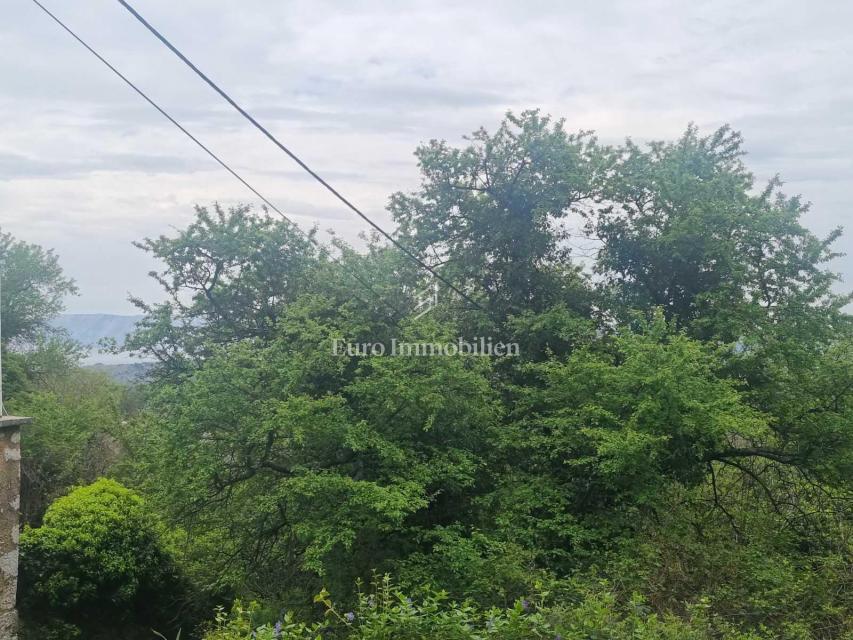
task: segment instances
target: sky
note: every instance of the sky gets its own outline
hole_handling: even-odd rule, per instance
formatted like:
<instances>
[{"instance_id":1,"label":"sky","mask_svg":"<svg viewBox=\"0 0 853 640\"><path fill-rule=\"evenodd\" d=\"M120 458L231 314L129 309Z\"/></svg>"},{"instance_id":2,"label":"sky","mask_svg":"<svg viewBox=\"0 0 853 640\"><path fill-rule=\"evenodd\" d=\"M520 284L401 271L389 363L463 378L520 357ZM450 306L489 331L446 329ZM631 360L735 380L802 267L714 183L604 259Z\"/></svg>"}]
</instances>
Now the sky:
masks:
<instances>
[{"instance_id":1,"label":"sky","mask_svg":"<svg viewBox=\"0 0 853 640\"><path fill-rule=\"evenodd\" d=\"M819 0L806 2L645 0L520 2L468 1L135 0L134 7L314 168L373 217L393 229L385 207L392 191L416 189L420 178L413 152L418 144L437 138L462 145L464 135L482 126L494 131L506 111L534 108L566 120L568 129L594 130L605 143L676 138L693 121L707 134L727 122L744 134L748 165L760 182L781 174L787 194L800 194L813 205L804 222L820 236L850 220L853 173L853 3ZM31 0L0 0L0 227L19 238L55 249L67 274L76 280L81 294L67 301L69 313L134 313L127 294L160 300L158 287L146 274L157 265L130 243L145 237L172 233L192 220L194 204L253 202L255 198L50 20ZM239 116L113 0L41 0L48 7L303 227L317 225L353 241L367 228ZM853 255L837 260L831 267L851 283ZM843 237L837 248L847 250L851 241Z\"/></svg>"}]
</instances>

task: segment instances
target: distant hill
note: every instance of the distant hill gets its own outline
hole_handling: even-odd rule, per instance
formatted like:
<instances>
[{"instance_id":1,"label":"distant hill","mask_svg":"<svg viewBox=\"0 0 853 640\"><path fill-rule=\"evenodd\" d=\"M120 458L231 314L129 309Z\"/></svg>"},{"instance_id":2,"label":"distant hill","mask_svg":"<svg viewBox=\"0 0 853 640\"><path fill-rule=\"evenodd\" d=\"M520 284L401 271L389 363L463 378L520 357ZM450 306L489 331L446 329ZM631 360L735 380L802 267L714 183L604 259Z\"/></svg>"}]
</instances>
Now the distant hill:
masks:
<instances>
[{"instance_id":1,"label":"distant hill","mask_svg":"<svg viewBox=\"0 0 853 640\"><path fill-rule=\"evenodd\" d=\"M84 367L87 369L100 372L108 376L116 382L129 385L141 381L146 375L153 364L149 362L141 362L137 361L129 364L94 364Z\"/></svg>"},{"instance_id":2,"label":"distant hill","mask_svg":"<svg viewBox=\"0 0 853 640\"><path fill-rule=\"evenodd\" d=\"M53 321L53 325L67 331L70 337L89 349L89 354L85 361L86 365L99 364L118 365L122 364L139 363L139 359L130 357L129 354L117 354L99 353L98 342L104 338L112 338L121 343L129 333L133 331L134 325L144 316L138 315L87 314L62 314Z\"/></svg>"}]
</instances>

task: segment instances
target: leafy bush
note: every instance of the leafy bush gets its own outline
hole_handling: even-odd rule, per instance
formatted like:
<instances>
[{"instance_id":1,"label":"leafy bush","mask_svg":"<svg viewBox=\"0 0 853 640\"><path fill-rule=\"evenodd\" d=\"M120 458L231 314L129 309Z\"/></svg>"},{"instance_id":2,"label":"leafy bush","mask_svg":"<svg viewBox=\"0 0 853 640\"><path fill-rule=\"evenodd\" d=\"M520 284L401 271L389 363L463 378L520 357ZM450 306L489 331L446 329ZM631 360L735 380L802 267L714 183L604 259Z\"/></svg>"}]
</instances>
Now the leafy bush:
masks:
<instances>
[{"instance_id":1,"label":"leafy bush","mask_svg":"<svg viewBox=\"0 0 853 640\"><path fill-rule=\"evenodd\" d=\"M46 512L42 527L25 529L20 540L21 561L20 596L24 615L38 621L64 621L87 626L94 620L164 620L178 592L180 583L171 556L164 547L161 525L149 512L140 496L112 480L100 479L89 486L79 487L53 502Z\"/></svg>"},{"instance_id":2,"label":"leafy bush","mask_svg":"<svg viewBox=\"0 0 853 640\"><path fill-rule=\"evenodd\" d=\"M34 422L27 427L22 443L22 510L25 524L38 525L45 510L52 500L68 491L74 485L91 483L106 473L121 457L122 449L116 437L122 418L120 407L122 389L102 375L81 369L68 376L57 377L39 386L38 390L21 395L11 405L18 415L34 416Z\"/></svg>"},{"instance_id":3,"label":"leafy bush","mask_svg":"<svg viewBox=\"0 0 853 640\"><path fill-rule=\"evenodd\" d=\"M325 607L325 622L309 624L297 621L290 612L277 622L260 624L258 605L245 606L237 601L230 615L219 609L214 627L204 636L204 640L315 640L320 637L353 640L484 640L491 638L505 640L708 640L715 638L730 640L759 640L760 636L744 635L732 630L713 628L706 617L703 603L693 606L687 619L657 616L638 596L620 606L613 595L605 591L590 591L578 602L567 605L547 604L548 592L542 592L535 597L519 599L512 607L483 609L471 603L450 601L445 592L434 592L415 602L394 586L386 575L368 594L360 593L357 606L346 612L339 610L324 589L314 600Z\"/></svg>"}]
</instances>

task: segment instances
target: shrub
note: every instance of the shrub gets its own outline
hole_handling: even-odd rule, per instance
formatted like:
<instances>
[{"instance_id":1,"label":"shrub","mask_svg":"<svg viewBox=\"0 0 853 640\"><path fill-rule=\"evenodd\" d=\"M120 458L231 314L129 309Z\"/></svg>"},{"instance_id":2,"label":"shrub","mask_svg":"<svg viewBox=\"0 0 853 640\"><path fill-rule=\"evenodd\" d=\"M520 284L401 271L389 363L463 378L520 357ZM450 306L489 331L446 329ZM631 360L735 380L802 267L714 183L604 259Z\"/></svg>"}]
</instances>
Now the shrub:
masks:
<instances>
[{"instance_id":1,"label":"shrub","mask_svg":"<svg viewBox=\"0 0 853 640\"><path fill-rule=\"evenodd\" d=\"M21 561L20 595L23 614L31 619L69 622L86 626L97 620L124 621L131 623L135 620L163 621L166 611L173 610L180 583L170 554L164 549L161 526L149 512L140 496L112 480L100 479L90 485L77 488L53 502L46 512L42 527L25 529L20 541Z\"/></svg>"},{"instance_id":2,"label":"shrub","mask_svg":"<svg viewBox=\"0 0 853 640\"><path fill-rule=\"evenodd\" d=\"M90 483L106 473L121 455L121 447L115 438L121 421L119 406L122 390L102 375L81 369L72 375L51 380L36 391L19 396L11 406L18 415L36 416L34 422L26 429L22 443L22 510L25 524L40 525L44 512L51 501L67 492L71 486Z\"/></svg>"},{"instance_id":3,"label":"shrub","mask_svg":"<svg viewBox=\"0 0 853 640\"><path fill-rule=\"evenodd\" d=\"M360 593L357 605L350 611L339 610L324 589L314 600L325 607L325 622L309 624L296 621L290 612L276 623L260 624L257 606L236 603L230 615L219 609L215 623L203 640L315 640L322 637L344 640L690 640L760 640L759 636L742 635L735 630L713 629L706 618L703 602L693 607L687 619L657 616L639 597L621 605L606 591L589 591L579 602L563 605L546 604L547 592L535 597L518 599L512 607L483 609L471 603L450 601L445 592L434 592L416 601L407 597L385 577L368 594Z\"/></svg>"}]
</instances>

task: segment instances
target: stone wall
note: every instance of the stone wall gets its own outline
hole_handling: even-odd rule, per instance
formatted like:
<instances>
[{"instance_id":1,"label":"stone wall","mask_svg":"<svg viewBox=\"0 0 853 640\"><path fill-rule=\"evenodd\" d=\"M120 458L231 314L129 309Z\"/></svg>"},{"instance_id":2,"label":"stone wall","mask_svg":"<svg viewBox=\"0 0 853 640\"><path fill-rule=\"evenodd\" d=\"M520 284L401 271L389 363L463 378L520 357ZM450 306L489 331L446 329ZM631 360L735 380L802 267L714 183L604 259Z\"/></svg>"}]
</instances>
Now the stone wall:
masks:
<instances>
[{"instance_id":1,"label":"stone wall","mask_svg":"<svg viewBox=\"0 0 853 640\"><path fill-rule=\"evenodd\" d=\"M31 419L6 416L0 416L0 640L14 640L17 636L17 624L16 599L18 568L18 553L20 493L20 471L21 449L20 444L21 426L28 423Z\"/></svg>"}]
</instances>

